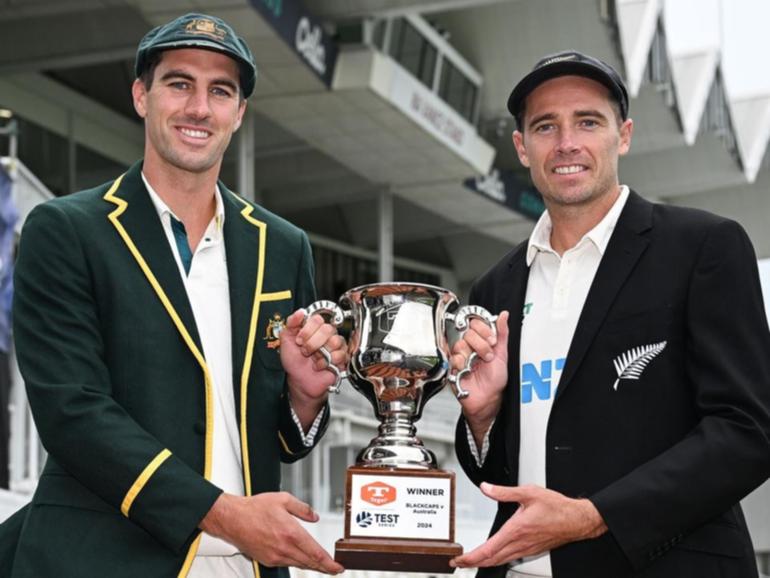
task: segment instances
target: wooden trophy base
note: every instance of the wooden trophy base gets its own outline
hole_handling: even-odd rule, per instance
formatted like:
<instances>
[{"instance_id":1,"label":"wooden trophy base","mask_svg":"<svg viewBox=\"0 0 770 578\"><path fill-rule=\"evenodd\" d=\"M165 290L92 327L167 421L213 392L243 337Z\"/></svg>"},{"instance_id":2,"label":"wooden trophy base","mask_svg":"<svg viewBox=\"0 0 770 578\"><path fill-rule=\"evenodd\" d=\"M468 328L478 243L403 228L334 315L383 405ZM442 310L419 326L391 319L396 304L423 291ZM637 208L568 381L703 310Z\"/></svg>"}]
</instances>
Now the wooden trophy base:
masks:
<instances>
[{"instance_id":1,"label":"wooden trophy base","mask_svg":"<svg viewBox=\"0 0 770 578\"><path fill-rule=\"evenodd\" d=\"M335 543L335 560L347 569L437 573L453 573L454 569L448 563L463 552L462 546L454 542L454 503L455 473L439 470L424 470L397 468L380 468L353 466L347 469L346 490L345 535Z\"/></svg>"},{"instance_id":2,"label":"wooden trophy base","mask_svg":"<svg viewBox=\"0 0 770 578\"><path fill-rule=\"evenodd\" d=\"M463 553L463 547L457 543L428 540L367 538L339 539L335 545L335 560L347 569L437 573L453 573L455 568L449 566L449 561Z\"/></svg>"}]
</instances>

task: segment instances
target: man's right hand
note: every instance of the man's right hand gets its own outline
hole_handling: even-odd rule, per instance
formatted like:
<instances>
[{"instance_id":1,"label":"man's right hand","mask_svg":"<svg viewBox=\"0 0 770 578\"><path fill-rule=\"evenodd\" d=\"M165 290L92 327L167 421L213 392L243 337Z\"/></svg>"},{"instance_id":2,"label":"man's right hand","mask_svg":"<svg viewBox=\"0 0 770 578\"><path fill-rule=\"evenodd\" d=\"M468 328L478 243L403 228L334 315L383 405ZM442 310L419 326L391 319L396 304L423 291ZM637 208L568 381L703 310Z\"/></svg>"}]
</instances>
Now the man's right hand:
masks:
<instances>
[{"instance_id":1,"label":"man's right hand","mask_svg":"<svg viewBox=\"0 0 770 578\"><path fill-rule=\"evenodd\" d=\"M310 506L286 492L271 492L248 497L242 497L224 493L218 498L200 524L201 530L215 537L221 538L239 548L242 553L266 566L289 566L331 574L337 574L344 571L298 522L297 518L309 522L317 522L318 516Z\"/></svg>"},{"instance_id":2,"label":"man's right hand","mask_svg":"<svg viewBox=\"0 0 770 578\"><path fill-rule=\"evenodd\" d=\"M461 400L463 414L479 448L485 435L498 413L501 403L502 395L508 380L508 311L501 311L496 323L497 333L496 339L489 327L482 321L474 319L462 338L455 343L452 349L451 365L457 371L462 369L471 353L476 352L479 360L461 382L462 387L469 392L469 396Z\"/></svg>"}]
</instances>

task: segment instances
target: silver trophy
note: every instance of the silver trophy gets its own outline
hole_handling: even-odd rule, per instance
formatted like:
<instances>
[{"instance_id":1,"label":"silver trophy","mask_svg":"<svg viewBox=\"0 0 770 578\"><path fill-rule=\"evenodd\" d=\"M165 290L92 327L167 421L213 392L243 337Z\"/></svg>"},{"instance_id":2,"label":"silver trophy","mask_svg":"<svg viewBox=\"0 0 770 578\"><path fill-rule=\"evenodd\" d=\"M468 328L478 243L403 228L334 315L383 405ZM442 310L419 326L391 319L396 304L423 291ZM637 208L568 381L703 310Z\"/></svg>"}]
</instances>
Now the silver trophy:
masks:
<instances>
[{"instance_id":1,"label":"silver trophy","mask_svg":"<svg viewBox=\"0 0 770 578\"><path fill-rule=\"evenodd\" d=\"M495 332L495 317L480 306L460 306L457 297L446 289L425 284L392 282L365 285L347 291L340 299L340 305L328 300L316 301L305 310L306 318L315 313L327 314L334 325L339 326L347 319L352 319L352 331L348 344L350 359L347 369L342 372L330 362L328 368L336 374L336 380L329 390L338 393L342 380L346 379L369 400L380 422L379 433L357 456L357 466L368 467L430 469L437 468L436 456L416 437L414 422L420 419L425 403L449 382L459 400L469 395L460 385L461 377L470 371L476 354L471 355L463 369L455 374L449 370L450 347L447 332L451 327L462 335L472 318L482 319ZM321 351L329 361L328 352Z\"/></svg>"}]
</instances>

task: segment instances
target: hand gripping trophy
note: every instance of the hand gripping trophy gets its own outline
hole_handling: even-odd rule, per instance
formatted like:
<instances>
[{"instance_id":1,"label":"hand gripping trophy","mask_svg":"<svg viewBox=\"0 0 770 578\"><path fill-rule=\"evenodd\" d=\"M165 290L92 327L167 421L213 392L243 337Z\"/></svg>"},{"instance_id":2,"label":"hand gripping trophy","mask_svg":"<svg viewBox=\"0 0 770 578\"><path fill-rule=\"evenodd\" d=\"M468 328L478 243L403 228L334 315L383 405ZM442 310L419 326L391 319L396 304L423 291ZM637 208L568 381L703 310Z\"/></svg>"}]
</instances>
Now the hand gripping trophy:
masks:
<instances>
[{"instance_id":1,"label":"hand gripping trophy","mask_svg":"<svg viewBox=\"0 0 770 578\"><path fill-rule=\"evenodd\" d=\"M459 400L469 395L460 385L461 377L471 370L475 352L468 360L464 368L455 375L449 369L450 348L446 331L451 327L462 334L472 317L481 319L495 331L495 317L479 306L460 306L457 297L447 289L418 283L377 283L350 289L340 299L340 306L331 301L317 301L304 310L307 317L316 313L327 314L338 327L348 318L353 322L348 345L350 360L344 372L329 362L329 369L337 375L330 391L338 392L344 378L369 400L380 423L379 434L358 455L355 466L348 467L346 481L345 534L335 545L335 559L349 569L360 569L452 573L449 560L462 553L462 546L454 542L454 473L438 469L436 457L417 437L414 424L421 416L425 403L449 382Z\"/></svg>"}]
</instances>

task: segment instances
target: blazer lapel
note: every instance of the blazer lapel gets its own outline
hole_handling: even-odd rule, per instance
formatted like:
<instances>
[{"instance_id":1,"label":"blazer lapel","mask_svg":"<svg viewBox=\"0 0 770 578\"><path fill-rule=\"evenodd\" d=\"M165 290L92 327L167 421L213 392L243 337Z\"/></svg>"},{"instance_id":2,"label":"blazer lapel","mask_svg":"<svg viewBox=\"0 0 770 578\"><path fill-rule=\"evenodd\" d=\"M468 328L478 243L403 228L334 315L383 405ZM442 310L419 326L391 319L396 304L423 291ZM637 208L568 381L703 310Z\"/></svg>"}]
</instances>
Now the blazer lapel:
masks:
<instances>
[{"instance_id":1,"label":"blazer lapel","mask_svg":"<svg viewBox=\"0 0 770 578\"><path fill-rule=\"evenodd\" d=\"M256 322L259 313L257 296L261 291L262 279L264 275L264 245L267 225L251 217L252 207L230 192L220 181L219 185L225 210L224 234L227 257L231 314L233 370L236 401L242 392L244 373L247 380L250 369L251 357L254 353L254 341L256 328L251 326ZM245 358L250 351L249 359Z\"/></svg>"},{"instance_id":2,"label":"blazer lapel","mask_svg":"<svg viewBox=\"0 0 770 578\"><path fill-rule=\"evenodd\" d=\"M104 196L104 200L115 205L115 209L109 213L108 217L150 284L198 362L204 365L201 344L190 303L175 260L156 210L141 178L141 160L117 180Z\"/></svg>"},{"instance_id":3,"label":"blazer lapel","mask_svg":"<svg viewBox=\"0 0 770 578\"><path fill-rule=\"evenodd\" d=\"M512 256L509 262L508 275L502 280L501 292L502 297L500 310L507 309L510 315L509 320L508 364L509 370L508 385L502 402L510 412L505 423L506 427L505 436L507 464L510 472L517 472L520 434L519 420L520 404L520 352L521 330L529 271L526 262L527 243L522 243Z\"/></svg>"},{"instance_id":4,"label":"blazer lapel","mask_svg":"<svg viewBox=\"0 0 770 578\"><path fill-rule=\"evenodd\" d=\"M637 262L647 247L649 240L644 233L652 227L652 204L631 191L611 238L591 286L573 337L556 395L555 401L557 401L574 376L613 302Z\"/></svg>"},{"instance_id":5,"label":"blazer lapel","mask_svg":"<svg viewBox=\"0 0 770 578\"><path fill-rule=\"evenodd\" d=\"M262 302L282 298L291 298L291 291L263 293L267 258L267 224L254 216L255 210L253 206L225 188L221 181L219 185L225 207L225 224L224 229L231 307L233 370L237 416L240 434L245 492L247 496L252 494L251 469L247 430L249 385L254 367L255 343L260 310Z\"/></svg>"}]
</instances>

